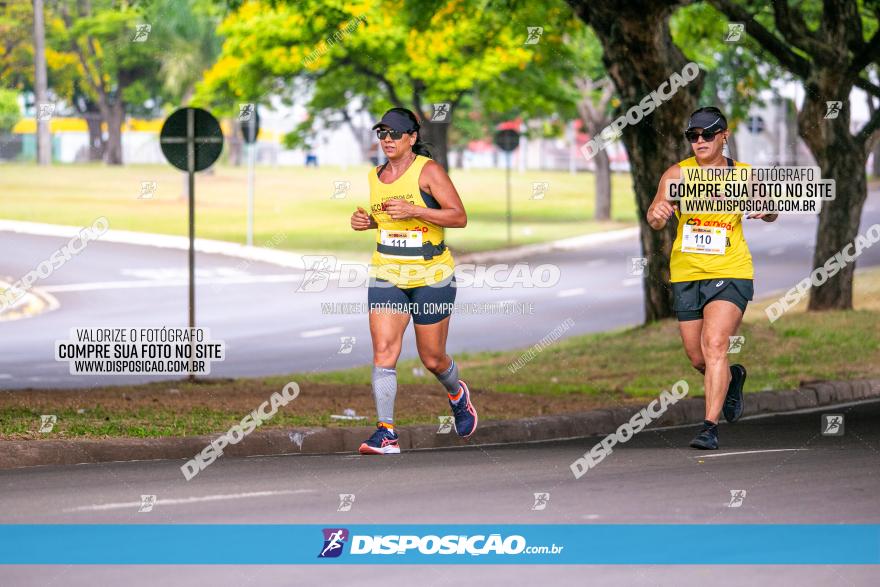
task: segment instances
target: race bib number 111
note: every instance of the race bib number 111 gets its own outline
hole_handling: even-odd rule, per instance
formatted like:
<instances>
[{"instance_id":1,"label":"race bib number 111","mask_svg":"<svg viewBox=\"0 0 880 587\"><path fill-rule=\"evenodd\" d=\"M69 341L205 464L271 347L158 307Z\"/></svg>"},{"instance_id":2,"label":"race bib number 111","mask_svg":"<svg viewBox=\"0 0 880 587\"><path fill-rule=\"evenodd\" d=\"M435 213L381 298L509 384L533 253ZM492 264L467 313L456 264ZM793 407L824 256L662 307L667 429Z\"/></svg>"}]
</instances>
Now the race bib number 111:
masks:
<instances>
[{"instance_id":1,"label":"race bib number 111","mask_svg":"<svg viewBox=\"0 0 880 587\"><path fill-rule=\"evenodd\" d=\"M396 247L422 247L422 231L401 231L381 230L381 244Z\"/></svg>"}]
</instances>

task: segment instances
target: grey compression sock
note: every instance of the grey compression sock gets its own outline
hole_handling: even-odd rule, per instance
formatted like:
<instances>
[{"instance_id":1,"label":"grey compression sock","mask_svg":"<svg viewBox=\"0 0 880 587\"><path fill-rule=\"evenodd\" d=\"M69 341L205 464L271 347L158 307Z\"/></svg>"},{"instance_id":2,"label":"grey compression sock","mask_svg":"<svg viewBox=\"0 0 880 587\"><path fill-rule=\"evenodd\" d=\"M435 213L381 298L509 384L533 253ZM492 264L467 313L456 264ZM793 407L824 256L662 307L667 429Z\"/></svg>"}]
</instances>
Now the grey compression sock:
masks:
<instances>
[{"instance_id":1,"label":"grey compression sock","mask_svg":"<svg viewBox=\"0 0 880 587\"><path fill-rule=\"evenodd\" d=\"M458 393L459 387L459 374L458 367L453 358L449 367L449 368L441 374L435 374L436 378L443 384L449 394L454 396Z\"/></svg>"},{"instance_id":2,"label":"grey compression sock","mask_svg":"<svg viewBox=\"0 0 880 587\"><path fill-rule=\"evenodd\" d=\"M397 374L395 368L388 368L373 366L372 375L372 388L377 410L378 420L383 423L392 424L395 398L397 389Z\"/></svg>"}]
</instances>

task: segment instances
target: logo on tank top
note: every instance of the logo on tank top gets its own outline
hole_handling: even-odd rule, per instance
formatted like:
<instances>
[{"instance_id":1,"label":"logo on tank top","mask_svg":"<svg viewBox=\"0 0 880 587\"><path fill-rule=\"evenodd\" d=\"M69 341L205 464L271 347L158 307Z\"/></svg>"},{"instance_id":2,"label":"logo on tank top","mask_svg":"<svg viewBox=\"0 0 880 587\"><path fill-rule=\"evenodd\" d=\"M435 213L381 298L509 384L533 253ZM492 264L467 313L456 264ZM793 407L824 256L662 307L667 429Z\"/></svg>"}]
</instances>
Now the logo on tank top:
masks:
<instances>
[{"instance_id":1,"label":"logo on tank top","mask_svg":"<svg viewBox=\"0 0 880 587\"><path fill-rule=\"evenodd\" d=\"M715 220L706 220L704 221L697 217L690 217L686 222L687 225L696 226L711 227L715 227L724 228L729 231L732 231L734 227L731 223L727 222L723 222Z\"/></svg>"},{"instance_id":2,"label":"logo on tank top","mask_svg":"<svg viewBox=\"0 0 880 587\"><path fill-rule=\"evenodd\" d=\"M383 202L371 205L371 212L375 213L384 212L387 208L387 202L396 199L401 199L411 204L415 204L415 200L414 196L411 192L404 194L399 194L387 196L382 196L382 201Z\"/></svg>"}]
</instances>

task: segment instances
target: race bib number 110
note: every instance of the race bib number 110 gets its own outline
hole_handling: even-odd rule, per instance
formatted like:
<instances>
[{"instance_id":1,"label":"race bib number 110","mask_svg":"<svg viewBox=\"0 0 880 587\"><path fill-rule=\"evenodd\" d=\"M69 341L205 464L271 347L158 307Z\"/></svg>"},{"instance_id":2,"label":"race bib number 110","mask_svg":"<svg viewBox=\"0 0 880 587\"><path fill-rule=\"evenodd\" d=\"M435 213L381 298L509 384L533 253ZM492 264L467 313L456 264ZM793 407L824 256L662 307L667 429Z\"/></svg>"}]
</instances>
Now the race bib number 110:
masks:
<instances>
[{"instance_id":1,"label":"race bib number 110","mask_svg":"<svg viewBox=\"0 0 880 587\"><path fill-rule=\"evenodd\" d=\"M701 227L686 225L683 228L682 236L681 251L687 253L691 253L721 255L725 254L726 244L726 229L719 227Z\"/></svg>"}]
</instances>

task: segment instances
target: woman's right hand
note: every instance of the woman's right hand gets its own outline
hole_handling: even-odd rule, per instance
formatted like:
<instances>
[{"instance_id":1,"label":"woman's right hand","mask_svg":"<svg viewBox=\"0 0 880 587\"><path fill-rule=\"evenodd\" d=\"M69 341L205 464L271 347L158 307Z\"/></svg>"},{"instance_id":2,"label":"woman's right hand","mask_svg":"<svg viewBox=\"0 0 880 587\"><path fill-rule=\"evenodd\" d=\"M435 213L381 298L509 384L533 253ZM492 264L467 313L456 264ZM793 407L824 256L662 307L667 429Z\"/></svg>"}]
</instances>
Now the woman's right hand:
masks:
<instances>
[{"instance_id":1,"label":"woman's right hand","mask_svg":"<svg viewBox=\"0 0 880 587\"><path fill-rule=\"evenodd\" d=\"M669 219L675 214L675 209L671 203L661 200L662 201L655 202L649 211L647 220L651 226L656 229L659 229L664 227Z\"/></svg>"},{"instance_id":2,"label":"woman's right hand","mask_svg":"<svg viewBox=\"0 0 880 587\"><path fill-rule=\"evenodd\" d=\"M367 230L373 227L372 219L362 207L358 207L351 217L351 226L353 230L360 231Z\"/></svg>"}]
</instances>

